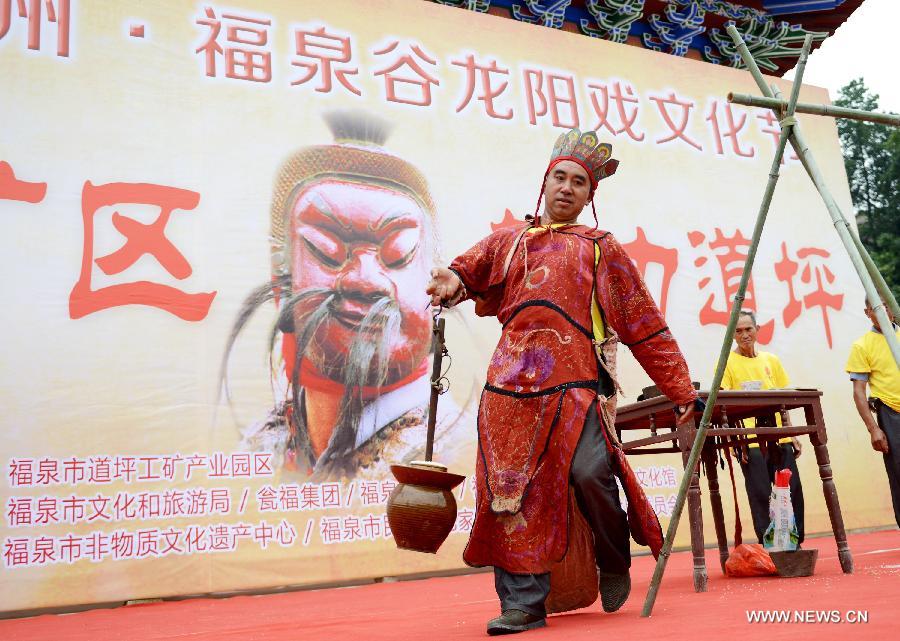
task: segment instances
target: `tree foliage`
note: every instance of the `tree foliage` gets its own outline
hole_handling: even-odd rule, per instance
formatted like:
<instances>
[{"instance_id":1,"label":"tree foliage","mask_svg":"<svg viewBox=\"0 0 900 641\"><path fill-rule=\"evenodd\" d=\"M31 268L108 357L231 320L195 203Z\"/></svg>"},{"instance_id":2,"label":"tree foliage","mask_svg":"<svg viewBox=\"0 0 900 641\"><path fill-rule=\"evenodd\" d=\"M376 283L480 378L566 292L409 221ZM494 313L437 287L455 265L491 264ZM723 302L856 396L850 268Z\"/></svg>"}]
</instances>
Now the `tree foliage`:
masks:
<instances>
[{"instance_id":1,"label":"tree foliage","mask_svg":"<svg viewBox=\"0 0 900 641\"><path fill-rule=\"evenodd\" d=\"M885 125L838 118L837 125L861 239L896 297L900 291L900 131ZM868 89L861 77L841 88L835 105L871 111L879 110L879 96Z\"/></svg>"}]
</instances>

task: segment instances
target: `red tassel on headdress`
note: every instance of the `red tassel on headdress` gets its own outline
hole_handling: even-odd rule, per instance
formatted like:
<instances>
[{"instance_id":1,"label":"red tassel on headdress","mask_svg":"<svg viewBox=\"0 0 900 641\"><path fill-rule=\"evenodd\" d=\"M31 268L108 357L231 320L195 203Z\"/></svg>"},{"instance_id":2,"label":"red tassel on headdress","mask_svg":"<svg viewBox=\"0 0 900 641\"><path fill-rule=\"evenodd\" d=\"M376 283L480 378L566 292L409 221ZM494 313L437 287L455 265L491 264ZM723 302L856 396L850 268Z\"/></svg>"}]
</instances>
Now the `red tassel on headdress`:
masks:
<instances>
[{"instance_id":1,"label":"red tassel on headdress","mask_svg":"<svg viewBox=\"0 0 900 641\"><path fill-rule=\"evenodd\" d=\"M592 208L594 220L595 220L595 224L593 229L596 231L597 230L599 225L598 218L595 205L593 198L592 197L591 202Z\"/></svg>"}]
</instances>

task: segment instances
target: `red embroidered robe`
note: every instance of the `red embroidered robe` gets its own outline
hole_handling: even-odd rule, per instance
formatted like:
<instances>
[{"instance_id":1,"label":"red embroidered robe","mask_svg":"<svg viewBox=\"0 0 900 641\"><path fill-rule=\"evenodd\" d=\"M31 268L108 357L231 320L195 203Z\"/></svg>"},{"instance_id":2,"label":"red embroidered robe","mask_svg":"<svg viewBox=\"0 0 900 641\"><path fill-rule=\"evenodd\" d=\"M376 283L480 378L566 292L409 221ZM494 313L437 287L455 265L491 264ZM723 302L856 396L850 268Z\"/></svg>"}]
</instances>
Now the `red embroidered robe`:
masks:
<instances>
[{"instance_id":1,"label":"red embroidered robe","mask_svg":"<svg viewBox=\"0 0 900 641\"><path fill-rule=\"evenodd\" d=\"M520 236L521 229L502 229L485 238L451 263L450 268L459 275L479 315L496 315L504 329L490 364L478 412L477 512L463 560L471 566L497 565L512 573L545 573L566 554L568 543L569 468L591 403L596 402L600 368L593 340L591 304L595 298L605 327L615 331L666 396L680 405L692 402L696 395L683 356L630 258L611 234L579 225L534 229ZM662 539L659 523L620 449L610 447L629 502L629 521L634 539L658 552ZM517 245L505 275L506 262L513 244Z\"/></svg>"}]
</instances>

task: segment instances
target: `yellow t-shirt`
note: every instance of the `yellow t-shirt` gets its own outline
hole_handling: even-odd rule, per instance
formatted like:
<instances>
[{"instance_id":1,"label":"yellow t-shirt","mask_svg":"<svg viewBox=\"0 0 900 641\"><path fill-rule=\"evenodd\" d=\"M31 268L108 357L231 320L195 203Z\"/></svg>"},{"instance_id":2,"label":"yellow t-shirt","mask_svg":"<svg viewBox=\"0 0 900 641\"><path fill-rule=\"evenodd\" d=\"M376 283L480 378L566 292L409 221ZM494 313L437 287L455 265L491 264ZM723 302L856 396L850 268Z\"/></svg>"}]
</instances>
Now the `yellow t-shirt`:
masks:
<instances>
[{"instance_id":1,"label":"yellow t-shirt","mask_svg":"<svg viewBox=\"0 0 900 641\"><path fill-rule=\"evenodd\" d=\"M734 352L730 352L722 381L722 388L728 390L766 390L790 387L790 380L777 356L771 353L759 351L756 357L750 358ZM755 427L755 419L744 419L745 427ZM781 427L781 419L780 414L776 413L776 424ZM790 438L782 438L779 443L790 443ZM759 447L756 443L750 447Z\"/></svg>"},{"instance_id":2,"label":"yellow t-shirt","mask_svg":"<svg viewBox=\"0 0 900 641\"><path fill-rule=\"evenodd\" d=\"M880 332L869 331L853 343L845 369L849 373L864 373L869 375L868 382L871 396L879 399L895 411L900 412L900 372L895 361L885 338ZM900 340L900 328L895 333Z\"/></svg>"}]
</instances>

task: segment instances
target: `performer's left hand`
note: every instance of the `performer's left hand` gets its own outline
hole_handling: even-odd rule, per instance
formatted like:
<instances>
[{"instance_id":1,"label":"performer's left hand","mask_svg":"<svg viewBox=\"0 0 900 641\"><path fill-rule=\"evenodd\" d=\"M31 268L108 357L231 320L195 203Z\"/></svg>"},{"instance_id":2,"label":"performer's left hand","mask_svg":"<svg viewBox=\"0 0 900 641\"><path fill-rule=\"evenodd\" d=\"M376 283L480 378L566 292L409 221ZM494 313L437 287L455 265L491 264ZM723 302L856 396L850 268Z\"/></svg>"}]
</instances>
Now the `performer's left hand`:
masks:
<instances>
[{"instance_id":1,"label":"performer's left hand","mask_svg":"<svg viewBox=\"0 0 900 641\"><path fill-rule=\"evenodd\" d=\"M676 407L677 413L676 424L680 426L693 422L694 412L694 403L692 402L686 405L680 405Z\"/></svg>"}]
</instances>

